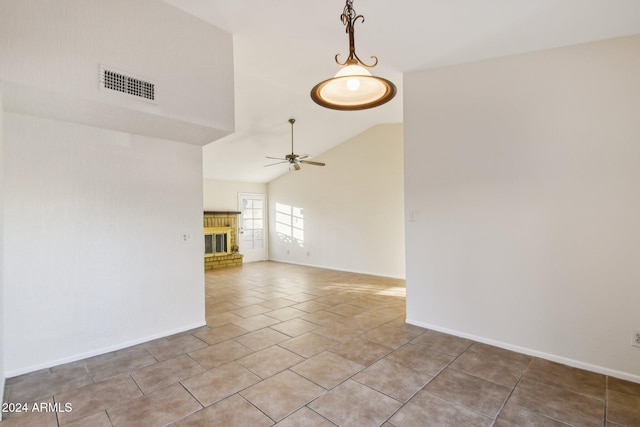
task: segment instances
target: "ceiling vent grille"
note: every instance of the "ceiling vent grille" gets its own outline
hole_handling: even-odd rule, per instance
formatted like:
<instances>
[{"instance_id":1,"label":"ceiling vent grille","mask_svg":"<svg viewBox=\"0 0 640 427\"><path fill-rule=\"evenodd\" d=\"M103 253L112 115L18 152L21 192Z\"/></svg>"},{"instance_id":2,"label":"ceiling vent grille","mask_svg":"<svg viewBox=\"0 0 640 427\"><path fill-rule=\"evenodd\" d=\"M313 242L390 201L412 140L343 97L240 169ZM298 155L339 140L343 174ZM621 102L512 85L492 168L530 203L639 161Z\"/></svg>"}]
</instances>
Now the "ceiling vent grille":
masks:
<instances>
[{"instance_id":1,"label":"ceiling vent grille","mask_svg":"<svg viewBox=\"0 0 640 427\"><path fill-rule=\"evenodd\" d=\"M152 101L155 101L155 84L149 81L138 78L109 69L101 67L101 86L106 89L110 89Z\"/></svg>"}]
</instances>

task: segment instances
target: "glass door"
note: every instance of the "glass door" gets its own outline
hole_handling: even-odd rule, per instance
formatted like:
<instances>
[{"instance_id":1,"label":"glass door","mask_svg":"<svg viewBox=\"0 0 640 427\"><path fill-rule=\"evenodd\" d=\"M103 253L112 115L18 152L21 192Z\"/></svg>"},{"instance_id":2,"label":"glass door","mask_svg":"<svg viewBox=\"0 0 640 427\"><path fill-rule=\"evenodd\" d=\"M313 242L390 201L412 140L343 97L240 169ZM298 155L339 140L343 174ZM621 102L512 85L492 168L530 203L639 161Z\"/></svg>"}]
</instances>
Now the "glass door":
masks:
<instances>
[{"instance_id":1,"label":"glass door","mask_svg":"<svg viewBox=\"0 0 640 427\"><path fill-rule=\"evenodd\" d=\"M259 194L239 193L238 198L239 211L241 212L238 229L239 237L239 251L244 255L243 262L248 262L263 261L268 259L267 228L267 206L265 194Z\"/></svg>"}]
</instances>

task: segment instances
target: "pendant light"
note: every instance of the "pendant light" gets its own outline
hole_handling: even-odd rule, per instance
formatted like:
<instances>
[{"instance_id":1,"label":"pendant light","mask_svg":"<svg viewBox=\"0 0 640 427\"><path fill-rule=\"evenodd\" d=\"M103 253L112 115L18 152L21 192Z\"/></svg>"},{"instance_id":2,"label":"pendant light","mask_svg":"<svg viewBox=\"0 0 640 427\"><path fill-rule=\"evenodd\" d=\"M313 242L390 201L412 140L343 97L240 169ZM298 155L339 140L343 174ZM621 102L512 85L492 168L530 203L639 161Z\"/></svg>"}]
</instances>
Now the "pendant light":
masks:
<instances>
[{"instance_id":1,"label":"pendant light","mask_svg":"<svg viewBox=\"0 0 640 427\"><path fill-rule=\"evenodd\" d=\"M356 14L353 8L353 0L346 0L346 4L340 18L349 36L349 57L342 63L338 60L339 54L335 56L336 63L342 67L333 78L318 83L311 91L311 98L318 104L327 108L339 110L361 110L379 106L389 101L396 95L397 89L393 83L383 78L374 76L367 70L376 66L379 59L375 56L370 57L375 61L371 65L365 64L355 53L354 26L358 20L364 21L364 16Z\"/></svg>"}]
</instances>

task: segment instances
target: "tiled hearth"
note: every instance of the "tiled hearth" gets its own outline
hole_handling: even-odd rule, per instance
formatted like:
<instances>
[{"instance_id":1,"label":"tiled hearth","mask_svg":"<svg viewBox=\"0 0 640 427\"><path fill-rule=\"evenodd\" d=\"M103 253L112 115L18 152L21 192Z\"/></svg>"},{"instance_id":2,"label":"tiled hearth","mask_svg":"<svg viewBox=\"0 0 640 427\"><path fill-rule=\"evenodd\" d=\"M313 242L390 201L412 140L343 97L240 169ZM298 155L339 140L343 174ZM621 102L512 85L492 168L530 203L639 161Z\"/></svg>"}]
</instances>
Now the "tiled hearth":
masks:
<instances>
[{"instance_id":1,"label":"tiled hearth","mask_svg":"<svg viewBox=\"0 0 640 427\"><path fill-rule=\"evenodd\" d=\"M556 426L590 426L599 427L640 426L640 385L536 358L411 325L405 324L404 282L399 280L270 262L246 264L243 268L207 271L206 276L206 326L130 348L7 380L6 398L14 402L72 403L72 412L7 414L0 427L18 426L208 426L315 426L399 427L418 426Z\"/></svg>"}]
</instances>

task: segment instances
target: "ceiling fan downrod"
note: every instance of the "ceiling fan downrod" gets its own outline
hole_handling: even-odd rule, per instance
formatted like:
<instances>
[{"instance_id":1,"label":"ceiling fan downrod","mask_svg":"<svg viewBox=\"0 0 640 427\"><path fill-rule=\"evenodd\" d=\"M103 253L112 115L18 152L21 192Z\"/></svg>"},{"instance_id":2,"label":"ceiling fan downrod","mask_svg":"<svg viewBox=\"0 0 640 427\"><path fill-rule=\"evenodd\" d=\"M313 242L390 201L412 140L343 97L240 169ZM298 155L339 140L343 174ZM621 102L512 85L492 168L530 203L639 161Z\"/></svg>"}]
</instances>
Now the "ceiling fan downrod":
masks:
<instances>
[{"instance_id":1,"label":"ceiling fan downrod","mask_svg":"<svg viewBox=\"0 0 640 427\"><path fill-rule=\"evenodd\" d=\"M295 122L295 119L293 118L291 118L288 120L291 125L291 152L292 156L294 154L293 143L293 126Z\"/></svg>"}]
</instances>

